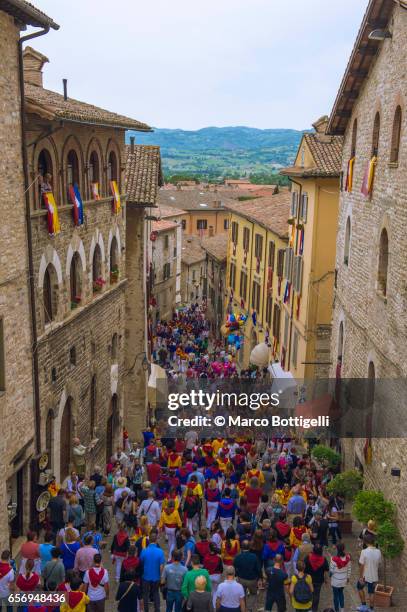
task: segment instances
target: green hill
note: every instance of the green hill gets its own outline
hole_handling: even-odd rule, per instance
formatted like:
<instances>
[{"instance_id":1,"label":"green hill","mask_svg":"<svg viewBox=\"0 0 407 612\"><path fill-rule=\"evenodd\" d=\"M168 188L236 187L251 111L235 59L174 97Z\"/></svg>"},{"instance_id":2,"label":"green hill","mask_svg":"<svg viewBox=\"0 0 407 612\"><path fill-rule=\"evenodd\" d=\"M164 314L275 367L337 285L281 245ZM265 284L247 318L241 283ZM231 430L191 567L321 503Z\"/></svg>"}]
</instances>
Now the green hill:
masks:
<instances>
[{"instance_id":1,"label":"green hill","mask_svg":"<svg viewBox=\"0 0 407 612\"><path fill-rule=\"evenodd\" d=\"M280 168L293 162L301 136L303 132L290 129L260 129L239 126L235 127L209 127L194 131L189 131L178 129L156 129L151 133L133 133L138 144L155 144L161 147L164 173L168 179L175 175L206 180L217 180L226 176L231 178L250 177L253 182L275 182ZM127 133L128 142L132 133Z\"/></svg>"}]
</instances>

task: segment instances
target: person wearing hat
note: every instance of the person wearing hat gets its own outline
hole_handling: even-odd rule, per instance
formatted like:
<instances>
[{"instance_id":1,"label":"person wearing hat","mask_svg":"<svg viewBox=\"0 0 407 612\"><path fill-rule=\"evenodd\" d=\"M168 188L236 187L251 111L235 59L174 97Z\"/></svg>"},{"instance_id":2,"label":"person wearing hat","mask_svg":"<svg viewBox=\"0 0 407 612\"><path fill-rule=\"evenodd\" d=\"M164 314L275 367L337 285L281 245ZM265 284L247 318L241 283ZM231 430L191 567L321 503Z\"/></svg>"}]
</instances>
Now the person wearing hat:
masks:
<instances>
[{"instance_id":1,"label":"person wearing hat","mask_svg":"<svg viewBox=\"0 0 407 612\"><path fill-rule=\"evenodd\" d=\"M126 491L128 495L131 493L131 489L127 486L127 478L123 476L120 476L117 480L117 487L114 492L114 498L115 504L122 496L123 491Z\"/></svg>"}]
</instances>

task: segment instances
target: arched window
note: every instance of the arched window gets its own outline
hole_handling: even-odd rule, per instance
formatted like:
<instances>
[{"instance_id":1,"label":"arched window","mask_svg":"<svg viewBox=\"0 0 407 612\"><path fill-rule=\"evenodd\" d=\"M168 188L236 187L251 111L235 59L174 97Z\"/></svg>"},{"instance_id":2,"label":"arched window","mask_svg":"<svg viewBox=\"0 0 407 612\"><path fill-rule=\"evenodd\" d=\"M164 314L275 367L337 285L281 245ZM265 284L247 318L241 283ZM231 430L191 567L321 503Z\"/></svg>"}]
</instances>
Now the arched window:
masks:
<instances>
[{"instance_id":1,"label":"arched window","mask_svg":"<svg viewBox=\"0 0 407 612\"><path fill-rule=\"evenodd\" d=\"M116 362L118 358L118 335L119 334L115 333L112 338L111 351L111 355L112 361Z\"/></svg>"},{"instance_id":2,"label":"arched window","mask_svg":"<svg viewBox=\"0 0 407 612\"><path fill-rule=\"evenodd\" d=\"M397 163L399 158L399 152L401 131L402 115L401 107L397 106L394 116L393 122L392 135L390 157L390 163Z\"/></svg>"},{"instance_id":3,"label":"arched window","mask_svg":"<svg viewBox=\"0 0 407 612\"><path fill-rule=\"evenodd\" d=\"M43 283L43 298L44 320L46 325L55 319L57 312L57 295L58 287L56 271L53 265L49 264L45 271Z\"/></svg>"},{"instance_id":4,"label":"arched window","mask_svg":"<svg viewBox=\"0 0 407 612\"><path fill-rule=\"evenodd\" d=\"M110 253L110 282L115 284L118 280L119 271L118 262L118 245L116 237L113 237L111 242Z\"/></svg>"},{"instance_id":5,"label":"arched window","mask_svg":"<svg viewBox=\"0 0 407 612\"><path fill-rule=\"evenodd\" d=\"M108 164L107 169L108 181L114 181L118 182L118 168L117 159L116 155L114 151L111 151L108 158Z\"/></svg>"},{"instance_id":6,"label":"arched window","mask_svg":"<svg viewBox=\"0 0 407 612\"><path fill-rule=\"evenodd\" d=\"M82 264L81 259L78 252L75 252L71 260L70 269L70 293L71 307L72 309L76 308L81 301L82 297Z\"/></svg>"},{"instance_id":7,"label":"arched window","mask_svg":"<svg viewBox=\"0 0 407 612\"><path fill-rule=\"evenodd\" d=\"M90 393L90 435L92 440L94 437L96 421L96 413L97 391L97 382L96 375L93 375L91 380Z\"/></svg>"},{"instance_id":8,"label":"arched window","mask_svg":"<svg viewBox=\"0 0 407 612\"><path fill-rule=\"evenodd\" d=\"M100 195L100 177L99 162L99 158L96 151L92 151L89 160L88 176L90 193L89 195L92 199L93 195L93 191L92 186L97 183L99 190Z\"/></svg>"},{"instance_id":9,"label":"arched window","mask_svg":"<svg viewBox=\"0 0 407 612\"><path fill-rule=\"evenodd\" d=\"M79 177L79 163L78 158L76 153L73 149L68 152L67 159L67 177L66 175L67 192L71 185L78 184L78 187L80 182Z\"/></svg>"},{"instance_id":10,"label":"arched window","mask_svg":"<svg viewBox=\"0 0 407 612\"><path fill-rule=\"evenodd\" d=\"M38 157L38 165L37 169L38 175L38 199L40 206L45 207L43 199L43 193L48 192L53 190L53 169L52 160L48 150L42 149Z\"/></svg>"},{"instance_id":11,"label":"arched window","mask_svg":"<svg viewBox=\"0 0 407 612\"><path fill-rule=\"evenodd\" d=\"M389 248L387 231L384 227L380 235L379 252L378 272L377 281L377 287L379 292L383 294L383 296L387 296L387 287L388 265Z\"/></svg>"},{"instance_id":12,"label":"arched window","mask_svg":"<svg viewBox=\"0 0 407 612\"><path fill-rule=\"evenodd\" d=\"M355 157L356 153L357 133L357 119L355 118L353 122L352 132L351 151L351 158Z\"/></svg>"},{"instance_id":13,"label":"arched window","mask_svg":"<svg viewBox=\"0 0 407 612\"><path fill-rule=\"evenodd\" d=\"M373 131L372 140L372 157L378 155L379 146L380 126L380 114L381 113L377 112L374 119Z\"/></svg>"},{"instance_id":14,"label":"arched window","mask_svg":"<svg viewBox=\"0 0 407 612\"><path fill-rule=\"evenodd\" d=\"M349 264L350 247L351 233L351 221L350 217L348 217L346 223L345 234L344 255L344 264L348 266Z\"/></svg>"},{"instance_id":15,"label":"arched window","mask_svg":"<svg viewBox=\"0 0 407 612\"><path fill-rule=\"evenodd\" d=\"M104 281L102 278L102 257L100 245L96 244L94 251L92 265L93 290L95 292L101 291L103 287Z\"/></svg>"}]
</instances>

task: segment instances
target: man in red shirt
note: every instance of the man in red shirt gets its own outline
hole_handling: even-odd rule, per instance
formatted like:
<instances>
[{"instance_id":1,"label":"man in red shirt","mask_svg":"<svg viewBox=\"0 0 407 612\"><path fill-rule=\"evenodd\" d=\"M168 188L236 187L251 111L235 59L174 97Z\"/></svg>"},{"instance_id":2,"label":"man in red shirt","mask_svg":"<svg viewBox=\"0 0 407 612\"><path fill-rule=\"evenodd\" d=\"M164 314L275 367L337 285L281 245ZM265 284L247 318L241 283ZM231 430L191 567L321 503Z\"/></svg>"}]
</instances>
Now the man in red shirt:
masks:
<instances>
[{"instance_id":1,"label":"man in red shirt","mask_svg":"<svg viewBox=\"0 0 407 612\"><path fill-rule=\"evenodd\" d=\"M147 464L146 466L148 477L148 478L153 485L156 485L160 479L162 474L162 469L158 462L157 458L153 458L153 459L152 463Z\"/></svg>"}]
</instances>

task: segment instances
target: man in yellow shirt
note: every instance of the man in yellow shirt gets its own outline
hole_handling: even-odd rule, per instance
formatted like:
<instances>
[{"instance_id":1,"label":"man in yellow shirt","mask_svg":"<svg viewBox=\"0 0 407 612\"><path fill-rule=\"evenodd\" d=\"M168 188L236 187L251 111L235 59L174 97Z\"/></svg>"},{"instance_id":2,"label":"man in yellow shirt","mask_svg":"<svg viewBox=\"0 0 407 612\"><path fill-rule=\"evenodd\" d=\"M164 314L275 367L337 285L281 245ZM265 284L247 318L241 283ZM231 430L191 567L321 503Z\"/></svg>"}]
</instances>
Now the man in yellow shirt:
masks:
<instances>
[{"instance_id":1,"label":"man in yellow shirt","mask_svg":"<svg viewBox=\"0 0 407 612\"><path fill-rule=\"evenodd\" d=\"M164 531L168 539L169 554L169 560L171 560L172 553L176 546L176 529L182 527L182 523L179 514L178 510L175 509L175 504L174 500L170 499L167 505L163 511L162 511L159 523L159 528Z\"/></svg>"}]
</instances>

